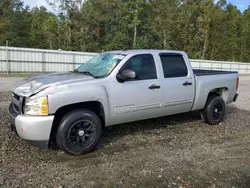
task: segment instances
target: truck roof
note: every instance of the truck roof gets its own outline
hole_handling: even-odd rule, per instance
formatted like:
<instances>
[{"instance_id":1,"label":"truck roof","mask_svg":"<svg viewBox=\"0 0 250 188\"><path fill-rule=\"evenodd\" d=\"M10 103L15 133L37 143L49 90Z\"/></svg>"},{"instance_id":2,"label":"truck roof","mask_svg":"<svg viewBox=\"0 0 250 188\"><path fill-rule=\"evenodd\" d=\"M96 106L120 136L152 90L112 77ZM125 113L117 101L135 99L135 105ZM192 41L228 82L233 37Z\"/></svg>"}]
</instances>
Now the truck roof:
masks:
<instances>
[{"instance_id":1,"label":"truck roof","mask_svg":"<svg viewBox=\"0 0 250 188\"><path fill-rule=\"evenodd\" d=\"M150 53L174 53L183 54L186 52L180 51L170 50L166 50L150 49L137 49L133 50L123 50L107 51L109 52L116 53L127 54L125 55L134 54Z\"/></svg>"}]
</instances>

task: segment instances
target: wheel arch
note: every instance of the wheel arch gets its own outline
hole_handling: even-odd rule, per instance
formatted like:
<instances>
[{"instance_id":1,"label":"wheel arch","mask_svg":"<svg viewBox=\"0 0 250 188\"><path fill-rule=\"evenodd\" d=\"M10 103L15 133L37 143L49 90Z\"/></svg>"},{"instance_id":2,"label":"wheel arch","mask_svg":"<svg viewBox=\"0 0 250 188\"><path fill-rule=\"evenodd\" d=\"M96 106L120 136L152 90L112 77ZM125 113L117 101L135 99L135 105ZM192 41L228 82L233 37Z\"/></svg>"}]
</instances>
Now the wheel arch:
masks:
<instances>
[{"instance_id":1,"label":"wheel arch","mask_svg":"<svg viewBox=\"0 0 250 188\"><path fill-rule=\"evenodd\" d=\"M63 119L65 116L67 114L72 111L79 109L85 109L89 110L93 112L99 117L104 127L106 125L106 121L104 108L103 104L99 101L87 101L89 102L84 102L76 103L68 105L63 106L56 110L55 114L54 115L54 119L51 130L50 137L50 141L52 144L55 140L56 133L60 123Z\"/></svg>"},{"instance_id":2,"label":"wheel arch","mask_svg":"<svg viewBox=\"0 0 250 188\"><path fill-rule=\"evenodd\" d=\"M218 96L222 97L222 98L225 102L225 104L228 100L229 96L229 91L227 87L220 87L222 88L217 88L213 89L208 93L205 105L203 106L205 106L210 98L210 97L214 96Z\"/></svg>"}]
</instances>

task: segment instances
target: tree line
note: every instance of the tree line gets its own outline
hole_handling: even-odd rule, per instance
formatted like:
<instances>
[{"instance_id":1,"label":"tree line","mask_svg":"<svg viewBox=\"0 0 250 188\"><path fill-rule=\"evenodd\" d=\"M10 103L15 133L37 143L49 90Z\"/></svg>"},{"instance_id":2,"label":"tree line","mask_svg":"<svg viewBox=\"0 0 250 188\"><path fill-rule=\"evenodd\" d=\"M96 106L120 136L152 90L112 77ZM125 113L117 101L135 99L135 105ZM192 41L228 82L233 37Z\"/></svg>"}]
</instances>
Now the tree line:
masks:
<instances>
[{"instance_id":1,"label":"tree line","mask_svg":"<svg viewBox=\"0 0 250 188\"><path fill-rule=\"evenodd\" d=\"M214 0L47 0L48 4L56 11L50 12L44 7L37 7L30 9L27 5L26 8L21 0L0 0L0 45L4 46L8 40L8 46L70 50L75 51L98 52L117 49L135 49L140 48L182 50L188 53L191 58L200 59L220 60L231 61L250 62L250 7L242 13L234 5L229 3L225 0L220 0L215 3Z\"/></svg>"}]
</instances>

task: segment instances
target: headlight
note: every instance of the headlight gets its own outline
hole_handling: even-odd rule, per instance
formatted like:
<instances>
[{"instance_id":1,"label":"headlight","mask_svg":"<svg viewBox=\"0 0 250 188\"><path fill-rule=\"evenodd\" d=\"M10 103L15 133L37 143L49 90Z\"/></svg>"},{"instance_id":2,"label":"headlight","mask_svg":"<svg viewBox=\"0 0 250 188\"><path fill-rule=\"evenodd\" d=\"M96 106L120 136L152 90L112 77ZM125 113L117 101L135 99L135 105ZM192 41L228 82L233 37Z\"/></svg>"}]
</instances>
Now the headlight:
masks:
<instances>
[{"instance_id":1,"label":"headlight","mask_svg":"<svg viewBox=\"0 0 250 188\"><path fill-rule=\"evenodd\" d=\"M24 113L24 114L31 115L48 115L48 98L46 97L41 97L39 98L33 98L35 99L29 98L25 98Z\"/></svg>"}]
</instances>

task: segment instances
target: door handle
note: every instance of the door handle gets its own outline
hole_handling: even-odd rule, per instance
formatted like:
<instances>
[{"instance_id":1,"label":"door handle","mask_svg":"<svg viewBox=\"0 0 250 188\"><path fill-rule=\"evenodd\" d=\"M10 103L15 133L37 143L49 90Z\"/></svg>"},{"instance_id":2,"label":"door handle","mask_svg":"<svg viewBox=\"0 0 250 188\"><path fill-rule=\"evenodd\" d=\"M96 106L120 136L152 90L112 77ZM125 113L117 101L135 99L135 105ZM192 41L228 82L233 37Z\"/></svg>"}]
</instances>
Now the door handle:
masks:
<instances>
[{"instance_id":1,"label":"door handle","mask_svg":"<svg viewBox=\"0 0 250 188\"><path fill-rule=\"evenodd\" d=\"M160 89L160 86L158 85L152 84L154 85L149 86L148 88L152 90L155 89Z\"/></svg>"},{"instance_id":2,"label":"door handle","mask_svg":"<svg viewBox=\"0 0 250 188\"><path fill-rule=\"evenodd\" d=\"M189 82L187 81L183 83L183 86L188 86L192 85L192 82Z\"/></svg>"}]
</instances>

